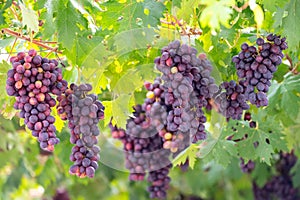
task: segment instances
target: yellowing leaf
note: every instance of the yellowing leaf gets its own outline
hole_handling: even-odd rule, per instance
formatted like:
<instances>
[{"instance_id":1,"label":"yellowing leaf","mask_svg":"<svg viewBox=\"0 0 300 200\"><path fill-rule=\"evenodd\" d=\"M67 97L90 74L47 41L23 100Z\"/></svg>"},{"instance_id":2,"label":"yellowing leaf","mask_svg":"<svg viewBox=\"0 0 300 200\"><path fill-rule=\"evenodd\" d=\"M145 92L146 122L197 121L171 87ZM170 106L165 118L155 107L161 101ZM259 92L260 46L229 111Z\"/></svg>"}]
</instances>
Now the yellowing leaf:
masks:
<instances>
[{"instance_id":1,"label":"yellowing leaf","mask_svg":"<svg viewBox=\"0 0 300 200\"><path fill-rule=\"evenodd\" d=\"M53 107L52 109L52 113L55 118L54 126L55 126L58 132L61 132L64 126L64 122L60 117L57 112L56 107Z\"/></svg>"},{"instance_id":2,"label":"yellowing leaf","mask_svg":"<svg viewBox=\"0 0 300 200\"><path fill-rule=\"evenodd\" d=\"M264 13L261 7L261 6L256 4L256 5L252 11L253 11L254 15L254 19L257 24L257 29L260 29L263 23L264 19Z\"/></svg>"}]
</instances>

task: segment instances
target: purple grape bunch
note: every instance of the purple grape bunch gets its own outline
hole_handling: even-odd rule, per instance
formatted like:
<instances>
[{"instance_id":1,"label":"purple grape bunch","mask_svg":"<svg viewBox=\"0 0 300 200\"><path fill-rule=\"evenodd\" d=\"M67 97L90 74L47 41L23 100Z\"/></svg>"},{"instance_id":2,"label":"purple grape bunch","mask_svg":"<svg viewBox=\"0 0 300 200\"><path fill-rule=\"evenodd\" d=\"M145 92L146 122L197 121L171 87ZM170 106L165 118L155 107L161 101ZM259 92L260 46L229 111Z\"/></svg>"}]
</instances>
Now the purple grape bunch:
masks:
<instances>
[{"instance_id":1,"label":"purple grape bunch","mask_svg":"<svg viewBox=\"0 0 300 200\"><path fill-rule=\"evenodd\" d=\"M204 54L200 54L198 58L196 49L184 44L181 45L179 41L174 41L162 49L161 56L155 59L156 68L162 72L162 84L164 91L164 97L165 105L170 106L172 108L168 111L166 129L161 131L163 133L167 133L167 138L174 138L181 143L187 138L190 138L189 142L185 145L184 149L190 142L197 142L198 140L205 139L205 129L204 124L206 121L202 108L207 106L207 100L212 97L215 92L217 92L218 88L210 74L212 67ZM179 146L177 142L171 140L164 146L171 149L175 152L178 150L182 150ZM195 106L198 109L194 109Z\"/></svg>"},{"instance_id":2,"label":"purple grape bunch","mask_svg":"<svg viewBox=\"0 0 300 200\"><path fill-rule=\"evenodd\" d=\"M266 42L263 38L259 38L255 41L258 47L250 46L244 42L241 46L241 51L238 55L233 57L232 60L235 64L235 65L239 79L243 81L244 87L246 87L245 94L250 103L258 107L267 106L268 104L267 93L271 85L271 81L273 77L273 74L277 71L278 67L281 63L284 56L282 52L284 50L288 47L286 42L286 38L282 38L279 36L273 34L269 34L266 38L267 40Z\"/></svg>"},{"instance_id":3,"label":"purple grape bunch","mask_svg":"<svg viewBox=\"0 0 300 200\"><path fill-rule=\"evenodd\" d=\"M24 118L25 126L32 131L32 135L38 139L40 146L43 150L50 151L54 151L54 145L59 143L60 140L55 136L56 129L54 125L55 119L51 114L51 108L55 106L56 102L52 95L61 96L67 88L68 83L62 78L62 72L61 68L58 68L58 62L53 59L44 58L38 54L33 48L27 52L29 53L19 52L17 55L10 58L10 62L12 63L12 68L7 72L6 91L9 96L14 96L16 100L14 107L15 109L20 110L19 117Z\"/></svg>"},{"instance_id":4,"label":"purple grape bunch","mask_svg":"<svg viewBox=\"0 0 300 200\"><path fill-rule=\"evenodd\" d=\"M292 167L296 164L297 160L297 157L295 156L293 151L290 153L285 153L281 152L280 154L280 158L276 164L277 175L273 176L264 186L260 188L256 183L254 180L253 185L253 191L255 199L256 200L270 200L274 199L285 200L296 200L300 199L299 192L299 188L295 187L293 184L291 171Z\"/></svg>"},{"instance_id":5,"label":"purple grape bunch","mask_svg":"<svg viewBox=\"0 0 300 200\"><path fill-rule=\"evenodd\" d=\"M98 141L97 137L100 133L98 126L99 121L104 118L104 107L100 101L98 100L98 96L94 94L87 94L92 90L92 86L89 84L85 84L77 85L72 83L69 89L67 89L64 95L57 98L58 102L57 109L60 116L63 120L68 120L68 126L71 131L70 142L75 145L72 149L72 153L70 159L74 164L70 168L69 172L82 178L86 176L90 178L94 177L96 169L98 168L98 164L100 148L101 147L97 146Z\"/></svg>"},{"instance_id":6,"label":"purple grape bunch","mask_svg":"<svg viewBox=\"0 0 300 200\"><path fill-rule=\"evenodd\" d=\"M163 141L155 127L151 124L149 119L146 115L145 111L141 105L135 105L133 116L127 121L126 130L118 128L117 126L110 125L112 137L120 140L123 144L123 148L125 155L125 166L130 172L129 179L132 181L139 181L144 180L148 172L148 182L150 182L149 191L151 198L158 198L162 199L166 198L166 193L170 180L168 176L169 170L171 167L171 163L169 159L170 151L163 148Z\"/></svg>"}]
</instances>

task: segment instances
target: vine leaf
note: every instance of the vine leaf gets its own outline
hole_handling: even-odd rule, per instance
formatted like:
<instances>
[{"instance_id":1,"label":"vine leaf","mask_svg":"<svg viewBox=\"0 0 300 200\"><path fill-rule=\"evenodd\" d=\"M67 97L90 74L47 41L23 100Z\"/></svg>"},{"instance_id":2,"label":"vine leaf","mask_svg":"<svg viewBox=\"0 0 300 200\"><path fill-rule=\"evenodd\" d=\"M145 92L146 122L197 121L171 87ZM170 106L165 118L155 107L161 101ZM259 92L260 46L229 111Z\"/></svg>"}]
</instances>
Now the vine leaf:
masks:
<instances>
[{"instance_id":1,"label":"vine leaf","mask_svg":"<svg viewBox=\"0 0 300 200\"><path fill-rule=\"evenodd\" d=\"M1 9L0 10L0 25L6 24L4 15L3 15L5 10L11 6L12 4L12 0L7 0L5 4L6 5L1 6L0 4Z\"/></svg>"},{"instance_id":2,"label":"vine leaf","mask_svg":"<svg viewBox=\"0 0 300 200\"><path fill-rule=\"evenodd\" d=\"M67 49L71 49L72 47L77 33L80 32L80 27L79 29L78 24L80 24L86 27L86 22L82 15L79 15L76 9L75 9L70 1L65 6L64 1L60 0L60 2L58 5L58 10L56 19L58 34L58 41L62 43L62 46L66 48Z\"/></svg>"},{"instance_id":3,"label":"vine leaf","mask_svg":"<svg viewBox=\"0 0 300 200\"><path fill-rule=\"evenodd\" d=\"M106 7L106 11L101 13L102 21L101 26L110 29L114 28L114 31L118 31L127 30L129 26L131 29L143 27L149 27L147 26L156 27L160 22L160 18L164 16L162 14L165 9L165 7L163 3L159 1L148 0L140 1L134 1L136 0L125 3L120 1L108 1L102 5Z\"/></svg>"},{"instance_id":4,"label":"vine leaf","mask_svg":"<svg viewBox=\"0 0 300 200\"><path fill-rule=\"evenodd\" d=\"M55 24L53 20L54 16L53 17L54 11L55 10L56 10L58 2L59 1L53 0L48 0L44 5L44 6L46 9L45 18L45 22L43 26L44 28L43 33L43 37L49 38L54 34L55 30L53 27L55 27Z\"/></svg>"},{"instance_id":5,"label":"vine leaf","mask_svg":"<svg viewBox=\"0 0 300 200\"><path fill-rule=\"evenodd\" d=\"M226 167L230 164L232 159L237 156L237 150L235 146L235 142L228 140L226 138L232 134L231 132L227 132L223 130L218 138L211 137L213 136L209 134L207 139L205 140L207 141L202 142L200 146L200 156L198 157L205 159L206 163L207 162L214 160L218 163L224 167Z\"/></svg>"},{"instance_id":6,"label":"vine leaf","mask_svg":"<svg viewBox=\"0 0 300 200\"><path fill-rule=\"evenodd\" d=\"M23 26L27 26L27 30L28 29L35 32L36 34L39 30L38 21L38 17L36 13L32 10L28 8L26 8L24 4L20 3L20 7L22 12L22 22Z\"/></svg>"},{"instance_id":7,"label":"vine leaf","mask_svg":"<svg viewBox=\"0 0 300 200\"><path fill-rule=\"evenodd\" d=\"M275 81L273 81L271 88L270 86L270 91L268 96L269 100L269 105L266 109L271 112L282 121L286 120L285 116L289 116L292 120L296 120L298 115L299 115L299 106L300 101L299 97L296 93L300 93L300 78L299 80L300 75L295 76L291 73L288 73L288 74L284 76L284 80L283 81L279 83ZM281 109L284 114L284 116L283 116L277 112ZM289 103L292 102L294 103Z\"/></svg>"},{"instance_id":8,"label":"vine leaf","mask_svg":"<svg viewBox=\"0 0 300 200\"><path fill-rule=\"evenodd\" d=\"M54 126L55 126L57 131L60 132L61 132L64 126L64 122L60 117L57 112L56 107L53 107L52 110L52 114L55 118Z\"/></svg>"},{"instance_id":9,"label":"vine leaf","mask_svg":"<svg viewBox=\"0 0 300 200\"><path fill-rule=\"evenodd\" d=\"M215 0L209 1L201 0L199 4L204 5L206 6L202 12L200 18L200 22L203 27L210 27L213 31L215 30L219 30L220 28L220 24L228 28L230 27L229 22L232 12L233 12L231 6L235 5L235 1L233 0L227 0L219 1Z\"/></svg>"},{"instance_id":10,"label":"vine leaf","mask_svg":"<svg viewBox=\"0 0 300 200\"><path fill-rule=\"evenodd\" d=\"M263 110L256 114L252 114L252 120L257 123L257 128L250 128L248 122L239 121L231 122L232 125L235 129L233 140L239 139L242 140L236 143L238 151L239 156L243 158L247 162L250 160L254 160L258 159L262 162L267 163L265 164L271 165L271 161L272 157L275 152L275 150L279 151L283 150L284 151L288 151L286 143L285 137L282 133L282 129L280 125L275 121L274 117L268 116L267 118L267 113Z\"/></svg>"},{"instance_id":11,"label":"vine leaf","mask_svg":"<svg viewBox=\"0 0 300 200\"><path fill-rule=\"evenodd\" d=\"M189 167L192 169L194 169L195 164L197 156L198 149L196 144L191 144L190 146L183 151L178 155L176 157L172 162L174 166L174 167L178 165L184 164L187 161L185 160L189 160Z\"/></svg>"},{"instance_id":12,"label":"vine leaf","mask_svg":"<svg viewBox=\"0 0 300 200\"><path fill-rule=\"evenodd\" d=\"M128 95L124 94L117 97L117 98L111 101L104 101L102 102L105 107L104 113L105 117L104 121L104 125L108 125L112 117L112 124L125 129L126 127L126 121L129 115L132 113L133 109L132 110L133 103L131 100L131 95Z\"/></svg>"},{"instance_id":13,"label":"vine leaf","mask_svg":"<svg viewBox=\"0 0 300 200\"><path fill-rule=\"evenodd\" d=\"M299 13L300 7L300 0L291 0L287 6L287 10L288 14L285 18L284 17L282 22L283 28L283 32L287 37L288 44L291 50L297 50L299 46L300 40L299 34L300 32L300 27L296 25L300 20L300 11Z\"/></svg>"}]
</instances>

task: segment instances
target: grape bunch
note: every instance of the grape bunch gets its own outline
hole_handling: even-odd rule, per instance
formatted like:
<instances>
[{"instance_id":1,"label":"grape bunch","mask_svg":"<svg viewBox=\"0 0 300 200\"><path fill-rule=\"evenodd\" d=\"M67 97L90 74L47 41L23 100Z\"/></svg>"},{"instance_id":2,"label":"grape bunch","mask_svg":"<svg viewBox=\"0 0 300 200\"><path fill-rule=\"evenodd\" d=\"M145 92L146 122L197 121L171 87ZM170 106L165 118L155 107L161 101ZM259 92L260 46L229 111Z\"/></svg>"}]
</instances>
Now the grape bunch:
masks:
<instances>
[{"instance_id":1,"label":"grape bunch","mask_svg":"<svg viewBox=\"0 0 300 200\"><path fill-rule=\"evenodd\" d=\"M218 88L215 84L213 79L210 74L212 67L204 54L197 57L197 50L185 44L181 45L179 41L174 41L162 49L161 56L155 59L156 68L162 72L162 86L165 105L172 107L168 110L166 128L161 131L161 135L168 141L164 146L171 149L172 153L181 150L178 143L183 143L188 138L190 139L184 147L188 146L190 141L195 142L205 138L204 123L207 121L201 108L207 106L207 99L212 97Z\"/></svg>"},{"instance_id":2,"label":"grape bunch","mask_svg":"<svg viewBox=\"0 0 300 200\"><path fill-rule=\"evenodd\" d=\"M258 48L254 46L250 46L244 42L241 46L241 51L238 55L233 57L232 60L235 64L237 71L238 78L244 81L245 90L245 94L250 103L259 107L268 105L267 93L271 84L271 80L273 77L273 75L277 70L278 65L280 65L284 56L282 52L283 50L287 49L286 38L280 38L280 36L269 34L267 37L267 41L259 37L256 41Z\"/></svg>"},{"instance_id":3,"label":"grape bunch","mask_svg":"<svg viewBox=\"0 0 300 200\"><path fill-rule=\"evenodd\" d=\"M221 112L228 120L229 118L236 119L241 119L244 110L248 110L250 108L246 101L247 100L245 95L244 88L241 83L236 83L236 82L232 80L229 82L223 82L221 86L222 89L225 89L225 91L220 93L216 96L215 101L217 103L220 114Z\"/></svg>"},{"instance_id":4,"label":"grape bunch","mask_svg":"<svg viewBox=\"0 0 300 200\"><path fill-rule=\"evenodd\" d=\"M55 144L59 143L59 139L55 136L56 129L54 125L55 119L51 114L51 108L55 106L56 102L52 95L60 96L66 90L68 83L62 79L62 70L57 67L59 63L55 60L51 60L41 57L35 50L31 49L28 53L20 52L17 55L10 58L13 68L7 72L6 91L9 96L14 96L16 100L13 108L20 110L20 117L25 119L24 121L27 127L31 130L34 137L37 137L41 148L48 151L53 151Z\"/></svg>"},{"instance_id":5,"label":"grape bunch","mask_svg":"<svg viewBox=\"0 0 300 200\"><path fill-rule=\"evenodd\" d=\"M253 182L253 190L255 198L255 200L270 200L274 199L285 200L296 200L300 199L300 197L298 194L298 189L293 186L293 184L292 177L290 172L291 168L296 164L297 158L294 154L293 152L289 153L282 153L281 151L279 161L276 163L276 167L278 175L273 177L261 188L255 183L257 182Z\"/></svg>"},{"instance_id":6,"label":"grape bunch","mask_svg":"<svg viewBox=\"0 0 300 200\"><path fill-rule=\"evenodd\" d=\"M134 108L133 116L127 121L126 130L121 129L116 126L110 125L112 137L118 139L123 142L123 147L125 155L125 164L126 168L130 171L129 179L132 181L139 181L143 180L148 172L148 181L152 184L149 187L150 198L165 198L168 187L170 180L168 173L171 166L169 158L170 152L169 150L163 149L163 140L159 135L156 127L151 124L151 120L147 116L145 111L141 105L136 105Z\"/></svg>"},{"instance_id":7,"label":"grape bunch","mask_svg":"<svg viewBox=\"0 0 300 200\"><path fill-rule=\"evenodd\" d=\"M169 165L158 170L149 172L149 175L147 179L151 184L148 188L148 192L150 193L150 198L152 198L165 199L167 195L166 192L169 188L169 184L171 180L169 176L168 176L170 168L173 166Z\"/></svg>"},{"instance_id":8,"label":"grape bunch","mask_svg":"<svg viewBox=\"0 0 300 200\"><path fill-rule=\"evenodd\" d=\"M95 171L98 167L98 161L100 157L99 155L100 149L97 145L98 142L97 137L100 133L98 126L99 120L103 119L104 115L104 107L100 101L98 100L98 96L94 94L87 94L92 90L92 86L89 84L85 84L77 85L72 83L69 89L66 90L65 94L58 97L58 102L57 109L59 114L63 120L68 120L68 126L71 131L70 142L75 145L72 149L72 153L69 159L75 163L70 167L69 172L80 177L84 177L86 176L91 178L95 176Z\"/></svg>"},{"instance_id":9,"label":"grape bunch","mask_svg":"<svg viewBox=\"0 0 300 200\"><path fill-rule=\"evenodd\" d=\"M140 105L134 107L134 118L130 118L127 122L126 129L126 134L127 138L125 148L127 158L126 167L134 174L144 174L150 171L154 171L170 164L169 158L168 158L170 154L168 150L163 149L163 142L161 137L159 137L158 133L155 127L151 125L150 121L146 116L144 111Z\"/></svg>"}]
</instances>

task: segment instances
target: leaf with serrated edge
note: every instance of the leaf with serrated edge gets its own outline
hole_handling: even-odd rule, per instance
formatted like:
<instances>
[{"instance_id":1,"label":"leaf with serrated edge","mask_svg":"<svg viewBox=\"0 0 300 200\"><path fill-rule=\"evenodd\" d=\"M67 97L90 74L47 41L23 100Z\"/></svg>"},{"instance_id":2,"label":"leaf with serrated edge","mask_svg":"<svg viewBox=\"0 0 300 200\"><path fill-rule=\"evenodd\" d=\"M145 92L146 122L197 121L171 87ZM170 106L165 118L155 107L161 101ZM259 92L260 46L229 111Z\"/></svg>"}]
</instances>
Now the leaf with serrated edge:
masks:
<instances>
[{"instance_id":1,"label":"leaf with serrated edge","mask_svg":"<svg viewBox=\"0 0 300 200\"><path fill-rule=\"evenodd\" d=\"M196 161L198 149L196 144L191 144L190 146L183 151L178 155L176 157L172 162L174 166L180 165L185 163L188 158L189 162L189 166L192 170L193 169Z\"/></svg>"}]
</instances>

